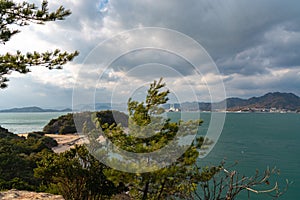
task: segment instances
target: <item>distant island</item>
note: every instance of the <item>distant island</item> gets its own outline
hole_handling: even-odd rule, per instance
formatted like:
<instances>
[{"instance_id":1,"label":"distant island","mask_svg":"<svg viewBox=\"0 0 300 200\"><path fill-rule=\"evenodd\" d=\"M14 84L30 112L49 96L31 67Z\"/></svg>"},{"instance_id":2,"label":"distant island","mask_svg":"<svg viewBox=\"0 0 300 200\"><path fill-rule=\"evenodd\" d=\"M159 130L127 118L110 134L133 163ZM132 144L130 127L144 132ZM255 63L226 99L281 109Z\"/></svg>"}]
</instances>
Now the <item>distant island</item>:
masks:
<instances>
[{"instance_id":1,"label":"distant island","mask_svg":"<svg viewBox=\"0 0 300 200\"><path fill-rule=\"evenodd\" d=\"M179 104L167 104L165 107L166 110L173 108L178 109L182 111L213 111L222 111L223 106L226 102L227 107L226 111L239 112L279 112L283 113L288 112L300 112L300 97L292 93L272 92L274 93L268 93L262 96L258 97L252 97L248 99L236 98L228 98L220 102L215 103L199 102L186 102Z\"/></svg>"},{"instance_id":2,"label":"distant island","mask_svg":"<svg viewBox=\"0 0 300 200\"><path fill-rule=\"evenodd\" d=\"M55 109L45 109L35 106L31 106L33 107L27 107L15 108L0 110L0 112L5 113L3 112L7 113L10 112L8 113L21 112L71 112L72 110L68 108L66 109L59 110Z\"/></svg>"}]
</instances>

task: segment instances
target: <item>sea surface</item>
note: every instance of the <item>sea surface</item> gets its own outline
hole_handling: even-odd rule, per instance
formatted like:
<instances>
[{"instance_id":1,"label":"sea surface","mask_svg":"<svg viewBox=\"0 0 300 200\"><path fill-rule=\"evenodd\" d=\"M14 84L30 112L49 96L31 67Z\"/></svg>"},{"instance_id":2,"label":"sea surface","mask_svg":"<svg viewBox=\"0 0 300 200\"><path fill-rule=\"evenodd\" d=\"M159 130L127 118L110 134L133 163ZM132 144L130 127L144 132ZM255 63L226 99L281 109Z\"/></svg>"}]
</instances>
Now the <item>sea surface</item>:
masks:
<instances>
[{"instance_id":1,"label":"sea surface","mask_svg":"<svg viewBox=\"0 0 300 200\"><path fill-rule=\"evenodd\" d=\"M7 129L11 132L16 133L26 133L36 131L42 131L43 128L51 119L56 118L67 113L63 112L45 112L37 113L39 112L35 112L33 113L0 113L0 126L1 126Z\"/></svg>"},{"instance_id":2,"label":"sea surface","mask_svg":"<svg viewBox=\"0 0 300 200\"><path fill-rule=\"evenodd\" d=\"M258 169L262 174L267 167L280 169L280 176L277 176L275 180L270 180L270 186L266 185L268 189L277 181L283 189L286 185L286 179L292 183L285 194L278 199L285 200L296 200L300 199L300 114L292 113L227 113L225 122L222 133L213 150L204 158L199 161L204 165L215 165L219 164L221 160L225 159L228 169L235 170L246 176L253 176ZM200 117L205 121L200 128L200 134L205 136L210 120L211 114L207 113L201 113ZM273 199L268 196L262 194L258 195L254 194L250 194L250 199L259 200ZM249 199L246 192L239 196L239 200ZM170 118L179 118L180 113L169 113ZM238 163L232 167L228 167L237 161Z\"/></svg>"},{"instance_id":3,"label":"sea surface","mask_svg":"<svg viewBox=\"0 0 300 200\"><path fill-rule=\"evenodd\" d=\"M204 165L215 164L219 164L221 160L226 159L227 166L231 165L238 161L238 164L228 169L236 170L242 174L248 176L254 175L257 168L261 173L268 167L272 168L277 167L281 171L280 175L276 178L279 184L284 187L286 179L293 183L289 186L287 193L278 199L287 200L295 200L300 199L300 114L292 113L227 113L224 127L222 133L213 150L204 158L199 161ZM0 113L0 125L15 133L24 133L32 131L39 131L52 119L66 113ZM210 121L211 113L201 113L201 118L205 121L200 128L200 134L205 135ZM272 199L262 193L261 195L251 194L251 199L259 200ZM180 118L180 113L167 113L171 118L176 119ZM239 200L248 199L246 193L238 197ZM271 180L270 185L265 185L270 188L275 181ZM194 113L190 113L191 118L196 115Z\"/></svg>"}]
</instances>

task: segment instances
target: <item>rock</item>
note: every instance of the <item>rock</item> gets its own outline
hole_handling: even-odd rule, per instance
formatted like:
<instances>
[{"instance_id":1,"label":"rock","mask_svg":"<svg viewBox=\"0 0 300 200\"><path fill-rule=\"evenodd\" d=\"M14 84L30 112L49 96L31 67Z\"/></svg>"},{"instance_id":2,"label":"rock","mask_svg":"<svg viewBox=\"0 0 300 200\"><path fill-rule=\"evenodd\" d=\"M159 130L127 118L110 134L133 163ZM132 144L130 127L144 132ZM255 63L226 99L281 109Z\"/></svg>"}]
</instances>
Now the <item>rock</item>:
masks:
<instances>
[{"instance_id":1,"label":"rock","mask_svg":"<svg viewBox=\"0 0 300 200\"><path fill-rule=\"evenodd\" d=\"M27 191L21 191L12 189L12 190L1 192L0 193L0 200L64 200L64 198L60 195L56 195L45 193L39 193Z\"/></svg>"}]
</instances>

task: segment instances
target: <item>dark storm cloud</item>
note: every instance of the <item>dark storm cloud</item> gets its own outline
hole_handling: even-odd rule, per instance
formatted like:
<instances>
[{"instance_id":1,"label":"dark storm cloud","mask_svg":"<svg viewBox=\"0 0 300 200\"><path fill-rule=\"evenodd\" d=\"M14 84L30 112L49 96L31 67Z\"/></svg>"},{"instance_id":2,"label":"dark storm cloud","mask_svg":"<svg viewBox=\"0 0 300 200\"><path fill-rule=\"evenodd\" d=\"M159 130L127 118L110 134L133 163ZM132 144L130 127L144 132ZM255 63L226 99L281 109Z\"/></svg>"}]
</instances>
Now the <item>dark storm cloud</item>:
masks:
<instances>
[{"instance_id":1,"label":"dark storm cloud","mask_svg":"<svg viewBox=\"0 0 300 200\"><path fill-rule=\"evenodd\" d=\"M258 74L269 73L270 69L287 68L293 69L294 68L299 68L300 64L300 32L297 30L293 30L289 28L291 23L286 24L281 24L276 26L272 29L265 33L261 39L260 43L236 54L228 58L224 58L218 62L222 72L226 74L239 73L245 75Z\"/></svg>"},{"instance_id":2,"label":"dark storm cloud","mask_svg":"<svg viewBox=\"0 0 300 200\"><path fill-rule=\"evenodd\" d=\"M180 74L186 76L186 75L190 75L194 73L194 67L186 60L178 55L175 54L167 51L155 49L144 49L142 50L130 52L127 54L123 55L116 60L112 63L111 64L112 68L116 71L122 71L126 72L135 67L143 65L149 63L155 63L159 64L164 65L173 69L179 73Z\"/></svg>"},{"instance_id":3,"label":"dark storm cloud","mask_svg":"<svg viewBox=\"0 0 300 200\"><path fill-rule=\"evenodd\" d=\"M286 26L293 27L300 23L299 1L281 1L277 0L273 1L266 0L246 1L216 1L218 0L208 1L203 0L197 1L164 1L160 3L154 3L151 1L131 1L119 0L117 1L111 1L113 12L121 23L123 28L131 28L139 25L148 26L161 26L177 30L191 36L203 45L217 62L221 71L226 74L236 73L247 74L267 73L266 68L296 66L300 64L298 58L299 46L299 38L292 44L283 44L281 43L284 38L275 38L280 34L288 34L300 35L299 29L291 30Z\"/></svg>"},{"instance_id":4,"label":"dark storm cloud","mask_svg":"<svg viewBox=\"0 0 300 200\"><path fill-rule=\"evenodd\" d=\"M144 1L134 0L130 1L124 0L112 0L107 3L107 1L94 1L90 2L78 1L70 1L65 5L72 10L73 14L65 21L59 22L59 26L66 30L62 36L71 40L69 43L73 49L78 49L82 52L77 62L82 61L97 44L106 39L121 31L143 26L155 26L169 28L179 31L192 37L205 47L208 52L217 63L222 73L227 74L237 73L245 75L267 73L266 68L281 67L294 67L300 65L299 54L300 16L299 12L300 2L295 0L282 1L280 0L264 0L244 1L232 0L224 1L214 0L210 1L206 0L197 0L181 1L167 0L162 2ZM111 28L111 34L106 35L100 31L106 28ZM108 7L106 12L100 12L99 6L100 4ZM112 24L115 24L115 30L112 29ZM293 37L288 39L287 43L285 37ZM94 34L87 30L94 31Z\"/></svg>"}]
</instances>

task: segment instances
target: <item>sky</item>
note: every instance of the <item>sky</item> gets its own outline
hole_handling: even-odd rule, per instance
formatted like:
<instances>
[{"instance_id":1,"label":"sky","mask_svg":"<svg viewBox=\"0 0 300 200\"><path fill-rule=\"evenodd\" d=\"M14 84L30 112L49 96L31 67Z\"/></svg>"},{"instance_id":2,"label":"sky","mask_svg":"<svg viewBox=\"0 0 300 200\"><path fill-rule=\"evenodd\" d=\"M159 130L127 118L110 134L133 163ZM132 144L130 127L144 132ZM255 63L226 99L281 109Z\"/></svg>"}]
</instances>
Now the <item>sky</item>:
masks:
<instances>
[{"instance_id":1,"label":"sky","mask_svg":"<svg viewBox=\"0 0 300 200\"><path fill-rule=\"evenodd\" d=\"M136 97L143 96L150 82L163 76L172 94L170 100L175 102L192 101L216 101L221 100L225 97L237 97L246 98L263 95L269 92L292 92L300 97L300 0L228 0L224 1L218 0L166 0L162 1L144 0L102 0L86 1L63 0L49 2L50 9L54 9L61 5L71 10L72 14L63 21L50 22L45 25L32 25L20 28L21 32L0 48L0 53L21 51L25 53L29 51L50 51L57 48L68 51L79 51L80 55L71 62L64 66L63 70L51 70L41 67L32 67L32 72L25 75L13 73L8 76L10 80L8 88L0 91L0 109L35 105L46 108L72 108L72 104L81 104L93 102L107 102L120 103L125 102L130 97ZM32 2L39 4L42 2L37 0Z\"/></svg>"}]
</instances>

